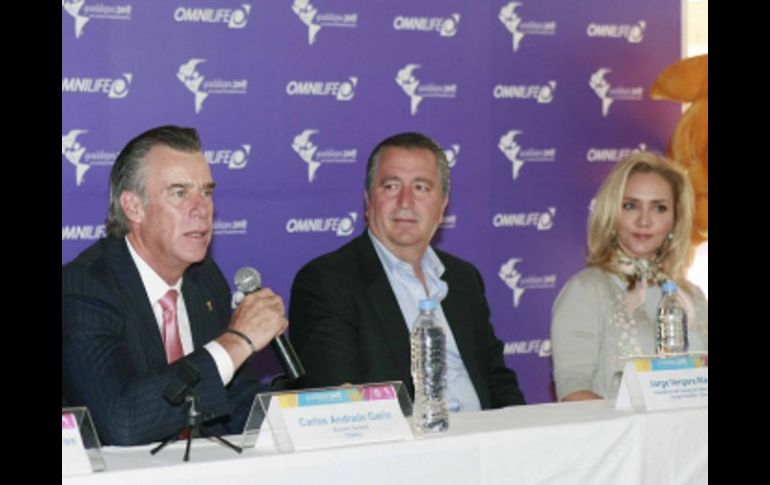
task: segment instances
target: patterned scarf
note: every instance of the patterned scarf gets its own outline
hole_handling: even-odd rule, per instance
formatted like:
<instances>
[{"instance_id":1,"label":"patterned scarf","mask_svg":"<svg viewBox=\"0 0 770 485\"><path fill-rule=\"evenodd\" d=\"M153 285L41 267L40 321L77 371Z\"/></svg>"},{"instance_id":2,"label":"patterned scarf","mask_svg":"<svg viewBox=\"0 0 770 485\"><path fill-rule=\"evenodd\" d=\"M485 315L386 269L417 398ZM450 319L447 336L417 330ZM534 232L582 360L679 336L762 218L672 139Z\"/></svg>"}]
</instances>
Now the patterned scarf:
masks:
<instances>
[{"instance_id":1,"label":"patterned scarf","mask_svg":"<svg viewBox=\"0 0 770 485\"><path fill-rule=\"evenodd\" d=\"M613 268L616 273L625 278L627 285L626 290L627 310L631 316L639 306L645 303L646 291L648 287L661 284L670 278L660 270L659 256L657 256L652 260L628 256L620 248L616 248L613 260ZM680 289L678 293L687 313L690 323L695 316L694 306L688 294Z\"/></svg>"},{"instance_id":2,"label":"patterned scarf","mask_svg":"<svg viewBox=\"0 0 770 485\"><path fill-rule=\"evenodd\" d=\"M668 279L666 275L660 271L660 265L657 257L652 260L628 256L620 248L616 248L613 260L613 268L615 272L626 280L626 298L627 308L629 315L633 315L634 311L645 302L646 291L648 287L661 284Z\"/></svg>"},{"instance_id":3,"label":"patterned scarf","mask_svg":"<svg viewBox=\"0 0 770 485\"><path fill-rule=\"evenodd\" d=\"M645 287L659 285L668 279L666 275L660 270L660 264L657 256L652 260L628 256L619 247L615 252L613 260L613 264L615 271L625 279L627 283L627 290L631 291L635 289L639 283Z\"/></svg>"}]
</instances>

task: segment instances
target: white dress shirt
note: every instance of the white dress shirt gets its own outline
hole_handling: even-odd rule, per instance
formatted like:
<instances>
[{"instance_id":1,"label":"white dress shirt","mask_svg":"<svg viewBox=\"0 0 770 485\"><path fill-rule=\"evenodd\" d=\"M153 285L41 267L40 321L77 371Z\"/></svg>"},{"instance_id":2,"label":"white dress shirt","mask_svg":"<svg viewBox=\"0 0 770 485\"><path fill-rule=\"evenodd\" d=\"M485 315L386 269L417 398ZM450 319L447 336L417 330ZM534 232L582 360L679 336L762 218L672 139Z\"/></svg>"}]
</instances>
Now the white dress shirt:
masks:
<instances>
[{"instance_id":1,"label":"white dress shirt","mask_svg":"<svg viewBox=\"0 0 770 485\"><path fill-rule=\"evenodd\" d=\"M192 337L190 323L183 294L181 290L183 277L179 279L174 285L170 286L151 268L135 250L127 237L126 242L131 256L138 269L143 284L151 304L159 331L162 336L163 328L163 311L159 301L170 289L174 289L178 292L177 307L177 318L181 343L185 356L194 350L194 345ZM228 352L218 343L212 340L203 347L212 355L224 386L228 384L232 379L235 370L233 362Z\"/></svg>"}]
</instances>

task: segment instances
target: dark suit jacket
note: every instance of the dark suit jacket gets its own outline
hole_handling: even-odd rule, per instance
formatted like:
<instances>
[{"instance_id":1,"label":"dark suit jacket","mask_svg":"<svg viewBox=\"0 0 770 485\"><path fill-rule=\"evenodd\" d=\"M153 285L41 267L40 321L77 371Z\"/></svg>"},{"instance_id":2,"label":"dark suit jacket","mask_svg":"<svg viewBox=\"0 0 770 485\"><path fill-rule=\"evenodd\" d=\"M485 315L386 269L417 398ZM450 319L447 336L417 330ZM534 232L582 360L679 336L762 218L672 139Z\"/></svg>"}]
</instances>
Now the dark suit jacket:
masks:
<instances>
[{"instance_id":1,"label":"dark suit jacket","mask_svg":"<svg viewBox=\"0 0 770 485\"><path fill-rule=\"evenodd\" d=\"M107 444L132 445L156 441L174 434L185 424L186 414L184 405L171 405L162 395L176 374L178 363L168 365L158 325L137 268L130 256L126 242L122 239L107 238L96 242L62 268L62 394L71 406L88 406L101 440ZM213 358L202 346L220 335L227 326L231 315L229 287L217 265L209 257L185 271L182 289L190 322L195 351L184 358L200 371L201 379L195 386L200 408L220 418L219 432L241 432L255 393L266 389L255 376L249 374L248 363L241 368L226 389L223 385Z\"/></svg>"},{"instance_id":2,"label":"dark suit jacket","mask_svg":"<svg viewBox=\"0 0 770 485\"><path fill-rule=\"evenodd\" d=\"M309 387L394 380L403 381L413 399L414 387L410 372L410 340L407 326L389 282L369 236L365 233L337 250L313 260L299 271L292 286L289 317L291 338L307 372L302 384ZM503 345L494 334L481 276L472 264L438 250L437 254L446 269L442 277L448 284L449 292L441 304L483 409L525 403L515 372L504 365Z\"/></svg>"}]
</instances>

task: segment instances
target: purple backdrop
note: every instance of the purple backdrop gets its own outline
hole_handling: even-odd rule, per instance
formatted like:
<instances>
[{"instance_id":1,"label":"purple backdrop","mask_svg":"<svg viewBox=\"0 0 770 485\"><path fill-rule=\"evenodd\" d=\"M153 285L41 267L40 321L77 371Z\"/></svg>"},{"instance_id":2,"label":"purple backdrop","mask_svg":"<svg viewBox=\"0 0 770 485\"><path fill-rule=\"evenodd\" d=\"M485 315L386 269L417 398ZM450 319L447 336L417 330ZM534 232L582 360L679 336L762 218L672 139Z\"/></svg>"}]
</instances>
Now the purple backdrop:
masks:
<instances>
[{"instance_id":1,"label":"purple backdrop","mask_svg":"<svg viewBox=\"0 0 770 485\"><path fill-rule=\"evenodd\" d=\"M639 148L663 150L679 114L679 105L650 101L645 92L659 71L680 57L680 2L665 0L508 1L406 0L118 1L64 0L62 12L62 263L66 262L104 233L108 172L124 142L150 127L170 123L198 127L217 183L214 254L228 278L243 264L258 267L266 284L288 300L292 278L305 262L344 243L363 230L363 185L366 157L376 142L398 131L421 130L441 143L452 161L452 191L446 221L436 238L437 245L475 263L483 274L497 334L506 344L506 361L517 371L529 403L552 401L549 328L551 303L567 278L583 266L585 227L590 201L604 175L621 156ZM278 363L267 353L259 363L268 375L278 370Z\"/></svg>"}]
</instances>

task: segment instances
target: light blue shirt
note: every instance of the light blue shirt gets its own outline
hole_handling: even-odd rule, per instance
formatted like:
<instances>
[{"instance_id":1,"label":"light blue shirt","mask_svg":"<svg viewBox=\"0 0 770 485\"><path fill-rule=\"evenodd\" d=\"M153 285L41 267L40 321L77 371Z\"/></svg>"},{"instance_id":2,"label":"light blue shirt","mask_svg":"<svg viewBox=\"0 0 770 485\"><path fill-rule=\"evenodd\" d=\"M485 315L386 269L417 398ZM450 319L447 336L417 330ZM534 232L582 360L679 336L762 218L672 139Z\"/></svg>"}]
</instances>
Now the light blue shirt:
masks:
<instances>
[{"instance_id":1,"label":"light blue shirt","mask_svg":"<svg viewBox=\"0 0 770 485\"><path fill-rule=\"evenodd\" d=\"M447 405L449 412L476 411L481 409L479 400L459 352L456 342L440 304L448 292L448 284L439 277L444 273L445 268L432 248L428 247L420 262L429 295L425 295L425 290L411 264L401 260L391 253L369 230L368 232L400 307L410 333L419 314L418 303L419 299L432 298L439 304L435 313L437 323L443 328L446 336L447 356Z\"/></svg>"}]
</instances>

